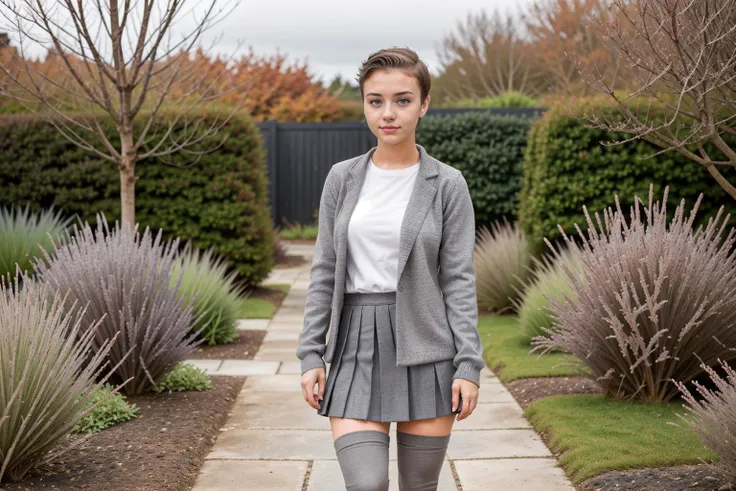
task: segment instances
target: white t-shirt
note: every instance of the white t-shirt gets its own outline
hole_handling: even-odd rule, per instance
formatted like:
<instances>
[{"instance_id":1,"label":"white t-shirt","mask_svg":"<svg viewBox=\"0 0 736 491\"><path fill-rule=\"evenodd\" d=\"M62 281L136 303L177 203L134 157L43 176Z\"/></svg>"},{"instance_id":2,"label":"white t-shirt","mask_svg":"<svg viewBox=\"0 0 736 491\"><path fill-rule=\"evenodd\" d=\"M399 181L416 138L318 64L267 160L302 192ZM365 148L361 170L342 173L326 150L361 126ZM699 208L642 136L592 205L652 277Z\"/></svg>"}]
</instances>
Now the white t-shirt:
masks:
<instances>
[{"instance_id":1,"label":"white t-shirt","mask_svg":"<svg viewBox=\"0 0 736 491\"><path fill-rule=\"evenodd\" d=\"M376 166L371 158L357 202L348 224L346 293L394 292L397 286L398 261L401 225L419 168L419 163L403 169L382 169Z\"/></svg>"}]
</instances>

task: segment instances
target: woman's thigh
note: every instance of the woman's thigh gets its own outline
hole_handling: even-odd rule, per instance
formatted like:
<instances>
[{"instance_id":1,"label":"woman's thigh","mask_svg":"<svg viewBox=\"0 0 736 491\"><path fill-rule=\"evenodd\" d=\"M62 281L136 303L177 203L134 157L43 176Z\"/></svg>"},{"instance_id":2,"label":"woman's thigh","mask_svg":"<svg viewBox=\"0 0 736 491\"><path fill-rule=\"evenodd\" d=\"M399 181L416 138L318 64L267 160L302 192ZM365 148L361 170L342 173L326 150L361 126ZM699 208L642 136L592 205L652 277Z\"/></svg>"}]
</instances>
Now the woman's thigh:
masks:
<instances>
[{"instance_id":1,"label":"woman's thigh","mask_svg":"<svg viewBox=\"0 0 736 491\"><path fill-rule=\"evenodd\" d=\"M388 434L390 429L390 422L384 422L386 423L356 419L333 417L329 417L332 431L333 441L343 435L351 432L368 430L381 431Z\"/></svg>"},{"instance_id":2,"label":"woman's thigh","mask_svg":"<svg viewBox=\"0 0 736 491\"><path fill-rule=\"evenodd\" d=\"M450 434L456 415L453 414L442 417L429 419L401 422L397 422L397 431L411 434L429 436L444 436Z\"/></svg>"}]
</instances>

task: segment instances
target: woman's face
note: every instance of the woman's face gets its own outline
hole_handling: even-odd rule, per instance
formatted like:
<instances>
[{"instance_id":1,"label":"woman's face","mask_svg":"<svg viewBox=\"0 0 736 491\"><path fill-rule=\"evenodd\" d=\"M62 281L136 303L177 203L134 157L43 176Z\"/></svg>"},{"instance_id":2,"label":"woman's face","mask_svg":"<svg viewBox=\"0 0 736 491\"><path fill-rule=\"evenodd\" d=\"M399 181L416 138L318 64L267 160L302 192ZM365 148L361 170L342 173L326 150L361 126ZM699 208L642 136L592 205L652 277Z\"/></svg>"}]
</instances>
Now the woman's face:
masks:
<instances>
[{"instance_id":1,"label":"woman's face","mask_svg":"<svg viewBox=\"0 0 736 491\"><path fill-rule=\"evenodd\" d=\"M414 140L415 131L419 118L427 112L430 96L422 103L421 98L421 93L418 80L411 75L399 69L375 70L364 83L363 88L364 97L363 101L366 120L371 130L381 143L389 145L397 145L409 139Z\"/></svg>"}]
</instances>

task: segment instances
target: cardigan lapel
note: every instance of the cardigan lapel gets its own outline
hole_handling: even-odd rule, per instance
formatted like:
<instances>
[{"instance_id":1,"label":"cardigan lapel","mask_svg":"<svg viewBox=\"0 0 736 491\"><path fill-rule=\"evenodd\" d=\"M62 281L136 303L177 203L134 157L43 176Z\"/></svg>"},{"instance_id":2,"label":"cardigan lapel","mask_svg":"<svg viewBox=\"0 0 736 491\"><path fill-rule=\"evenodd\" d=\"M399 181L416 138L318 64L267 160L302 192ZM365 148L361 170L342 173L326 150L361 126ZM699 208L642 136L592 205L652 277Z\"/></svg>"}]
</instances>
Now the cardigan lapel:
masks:
<instances>
[{"instance_id":1,"label":"cardigan lapel","mask_svg":"<svg viewBox=\"0 0 736 491\"><path fill-rule=\"evenodd\" d=\"M433 179L439 172L437 164L427 153L422 146L416 145L420 155L420 166L401 226L397 278L400 278L423 221L436 193L436 189ZM335 224L337 239L337 260L341 265L345 264L347 249L347 230L350 218L358 200L370 159L377 147L374 147L355 161L350 167L348 179L346 183L346 194L337 216Z\"/></svg>"}]
</instances>

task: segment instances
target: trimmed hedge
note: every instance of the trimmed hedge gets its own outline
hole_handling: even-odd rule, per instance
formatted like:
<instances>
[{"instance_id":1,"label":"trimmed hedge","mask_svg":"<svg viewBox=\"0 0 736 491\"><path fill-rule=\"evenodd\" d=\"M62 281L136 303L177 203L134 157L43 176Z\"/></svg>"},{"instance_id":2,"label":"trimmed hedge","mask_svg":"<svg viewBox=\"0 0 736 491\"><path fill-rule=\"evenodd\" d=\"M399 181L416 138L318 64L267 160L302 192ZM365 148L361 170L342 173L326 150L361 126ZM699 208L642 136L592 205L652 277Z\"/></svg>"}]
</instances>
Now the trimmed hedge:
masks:
<instances>
[{"instance_id":1,"label":"trimmed hedge","mask_svg":"<svg viewBox=\"0 0 736 491\"><path fill-rule=\"evenodd\" d=\"M723 190L703 167L672 150L649 159L659 148L650 143L640 140L612 146L604 146L599 142L626 139L631 135L588 128L585 121L571 116L569 104L564 106L554 106L533 124L524 158L519 220L535 254L548 251L542 240L546 237L553 243L562 237L556 225L560 224L568 235L576 235L575 222L585 232L588 228L583 211L584 204L592 215L610 206L615 208L614 194L618 195L624 210L631 206L636 194L647 204L650 183L654 185L654 200L662 200L665 185L670 187L667 205L669 218L682 198L686 200L685 210L688 215L699 194L704 193L696 218L696 225L707 223L707 218L716 214L720 206L733 217L736 211L736 202ZM581 100L574 109L609 111L613 110L599 99ZM736 169L720 167L719 169L730 182L736 182ZM708 144L710 155L715 156L720 153Z\"/></svg>"},{"instance_id":2,"label":"trimmed hedge","mask_svg":"<svg viewBox=\"0 0 736 491\"><path fill-rule=\"evenodd\" d=\"M499 116L489 113L477 112L446 116L430 116L423 118L417 130L417 143L425 147L429 154L462 172L468 184L475 211L476 227L506 218L513 223L517 218L519 202L518 197L521 187L522 163L524 149L527 143L527 134L533 120L525 117Z\"/></svg>"},{"instance_id":3,"label":"trimmed hedge","mask_svg":"<svg viewBox=\"0 0 736 491\"><path fill-rule=\"evenodd\" d=\"M212 247L231 264L248 283L255 284L264 279L273 267L273 233L268 202L265 158L259 130L246 115L238 115L230 120L215 138L204 143L201 148L209 148L227 135L225 142L215 151L204 155L193 165L196 158L189 153L179 152L163 160L147 159L136 163L136 218L142 231L148 225L154 230L163 228L166 238L181 237L183 243L190 239L195 247L205 249ZM111 223L120 219L119 172L114 164L76 146L67 140L48 122L36 115L0 116L0 206L30 204L31 210L38 211L53 206L70 215L75 214L94 225L96 221L95 214L102 211ZM119 149L119 139L111 120L97 116L111 142ZM193 129L179 125L172 134L170 139L179 140ZM212 112L205 119L203 126L222 120L225 115ZM167 127L166 120L152 125L151 132L161 135Z\"/></svg>"}]
</instances>

